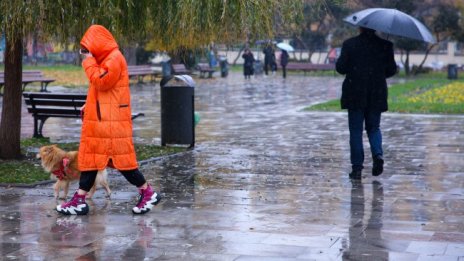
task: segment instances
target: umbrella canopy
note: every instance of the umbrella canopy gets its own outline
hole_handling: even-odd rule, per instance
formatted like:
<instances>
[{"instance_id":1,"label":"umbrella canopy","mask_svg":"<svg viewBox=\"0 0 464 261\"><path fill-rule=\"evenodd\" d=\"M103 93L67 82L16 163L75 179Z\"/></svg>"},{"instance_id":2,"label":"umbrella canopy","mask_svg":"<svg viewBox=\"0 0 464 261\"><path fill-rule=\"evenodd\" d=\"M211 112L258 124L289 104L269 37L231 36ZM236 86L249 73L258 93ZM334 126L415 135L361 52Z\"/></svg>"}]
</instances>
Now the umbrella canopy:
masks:
<instances>
[{"instance_id":1,"label":"umbrella canopy","mask_svg":"<svg viewBox=\"0 0 464 261\"><path fill-rule=\"evenodd\" d=\"M290 45L286 43L282 42L280 43L279 44L278 42L277 47L281 49L289 52L293 52L294 50L294 48Z\"/></svg>"},{"instance_id":2,"label":"umbrella canopy","mask_svg":"<svg viewBox=\"0 0 464 261\"><path fill-rule=\"evenodd\" d=\"M435 39L427 28L419 21L413 17L396 9L378 8L369 8L350 15L345 18L344 21L350 24L376 30L388 34L395 35L431 43L435 43Z\"/></svg>"}]
</instances>

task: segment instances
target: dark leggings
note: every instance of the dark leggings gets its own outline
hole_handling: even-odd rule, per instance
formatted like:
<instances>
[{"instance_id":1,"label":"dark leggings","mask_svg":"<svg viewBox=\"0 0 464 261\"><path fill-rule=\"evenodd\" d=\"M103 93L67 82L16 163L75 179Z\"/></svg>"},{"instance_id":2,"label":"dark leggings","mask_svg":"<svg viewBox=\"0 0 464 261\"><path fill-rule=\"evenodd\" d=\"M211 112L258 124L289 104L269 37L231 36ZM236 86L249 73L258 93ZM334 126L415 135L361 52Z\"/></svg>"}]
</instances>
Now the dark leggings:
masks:
<instances>
[{"instance_id":1,"label":"dark leggings","mask_svg":"<svg viewBox=\"0 0 464 261\"><path fill-rule=\"evenodd\" d=\"M81 189L88 192L91 189L95 182L98 171L96 170L92 170L94 171L85 171L81 172L81 175L79 183L79 189ZM132 170L120 171L126 179L128 182L137 187L141 187L146 181L143 175L138 169L136 169Z\"/></svg>"}]
</instances>

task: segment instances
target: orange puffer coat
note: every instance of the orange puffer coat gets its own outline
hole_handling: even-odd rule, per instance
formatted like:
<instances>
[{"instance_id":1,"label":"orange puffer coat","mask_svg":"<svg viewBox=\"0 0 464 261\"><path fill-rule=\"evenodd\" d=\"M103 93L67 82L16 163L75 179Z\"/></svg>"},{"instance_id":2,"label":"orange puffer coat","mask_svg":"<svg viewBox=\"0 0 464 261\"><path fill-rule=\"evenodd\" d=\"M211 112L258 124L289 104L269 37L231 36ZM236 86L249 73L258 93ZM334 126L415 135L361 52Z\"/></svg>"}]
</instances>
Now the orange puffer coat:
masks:
<instances>
[{"instance_id":1,"label":"orange puffer coat","mask_svg":"<svg viewBox=\"0 0 464 261\"><path fill-rule=\"evenodd\" d=\"M89 50L93 57L86 58L82 64L90 84L85 105L83 123L78 158L78 167L80 171L101 170L105 168L111 159L112 167L121 170L130 170L138 168L132 137L132 126L129 81L126 61L111 33L101 25L91 25L81 40L81 46Z\"/></svg>"}]
</instances>

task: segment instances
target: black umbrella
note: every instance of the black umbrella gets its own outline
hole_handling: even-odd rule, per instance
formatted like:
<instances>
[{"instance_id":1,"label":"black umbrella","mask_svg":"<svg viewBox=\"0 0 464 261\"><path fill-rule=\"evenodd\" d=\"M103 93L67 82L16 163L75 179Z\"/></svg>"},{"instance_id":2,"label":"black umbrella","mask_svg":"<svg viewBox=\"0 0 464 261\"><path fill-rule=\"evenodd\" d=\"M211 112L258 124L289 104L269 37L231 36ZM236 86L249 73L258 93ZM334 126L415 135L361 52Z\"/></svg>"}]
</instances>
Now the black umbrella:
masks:
<instances>
[{"instance_id":1,"label":"black umbrella","mask_svg":"<svg viewBox=\"0 0 464 261\"><path fill-rule=\"evenodd\" d=\"M396 9L378 8L370 8L355 13L348 16L344 19L345 22L357 26L373 29L377 31L392 35L401 36L426 42L432 43L436 42L429 30L419 21L413 17Z\"/></svg>"}]
</instances>

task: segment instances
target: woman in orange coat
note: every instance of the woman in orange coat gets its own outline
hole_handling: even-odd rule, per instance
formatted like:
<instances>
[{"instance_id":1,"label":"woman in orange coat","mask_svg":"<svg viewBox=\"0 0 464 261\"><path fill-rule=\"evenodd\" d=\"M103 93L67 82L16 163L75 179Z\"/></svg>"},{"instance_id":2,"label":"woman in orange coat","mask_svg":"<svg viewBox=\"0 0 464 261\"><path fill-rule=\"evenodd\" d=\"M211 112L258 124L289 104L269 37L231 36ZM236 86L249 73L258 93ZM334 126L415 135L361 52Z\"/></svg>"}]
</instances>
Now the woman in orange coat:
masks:
<instances>
[{"instance_id":1,"label":"woman in orange coat","mask_svg":"<svg viewBox=\"0 0 464 261\"><path fill-rule=\"evenodd\" d=\"M84 215L88 213L89 208L85 200L86 194L94 184L98 170L104 170L108 165L119 170L129 182L139 188L140 196L139 202L132 210L134 214L143 214L151 210L152 206L157 204L161 198L159 194L153 191L138 168L132 137L132 127L130 97L129 81L126 61L111 33L104 27L100 25L91 25L81 40L81 53L85 56L82 64L90 84L84 109L83 123L78 158L78 166L81 173L78 190L70 201L57 206L56 210L63 214Z\"/></svg>"}]
</instances>

